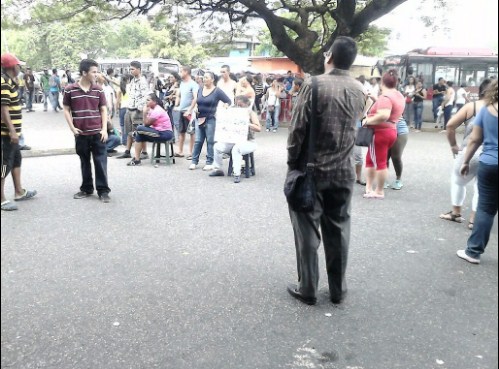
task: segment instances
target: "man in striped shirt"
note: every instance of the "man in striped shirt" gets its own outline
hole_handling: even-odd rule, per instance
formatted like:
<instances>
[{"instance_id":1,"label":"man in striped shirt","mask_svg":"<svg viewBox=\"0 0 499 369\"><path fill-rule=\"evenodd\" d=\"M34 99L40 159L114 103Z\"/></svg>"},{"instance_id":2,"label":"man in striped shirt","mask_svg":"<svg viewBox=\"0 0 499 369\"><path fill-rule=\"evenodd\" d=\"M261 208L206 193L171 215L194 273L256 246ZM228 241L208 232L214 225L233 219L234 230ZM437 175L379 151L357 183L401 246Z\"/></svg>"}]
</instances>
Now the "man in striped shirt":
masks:
<instances>
[{"instance_id":1,"label":"man in striped shirt","mask_svg":"<svg viewBox=\"0 0 499 369\"><path fill-rule=\"evenodd\" d=\"M1 79L1 150L2 160L1 183L1 210L8 211L17 210L17 205L6 199L4 189L6 177L11 171L15 189L15 201L23 200L32 198L36 195L36 191L29 191L22 188L21 181L21 166L22 158L20 150L19 141L22 125L21 100L19 92L19 87L16 82L16 78L19 72L19 67L20 61L12 54L6 53L1 56L1 66L2 70Z\"/></svg>"},{"instance_id":2,"label":"man in striped shirt","mask_svg":"<svg viewBox=\"0 0 499 369\"><path fill-rule=\"evenodd\" d=\"M107 157L106 142L108 138L107 127L107 106L104 91L96 82L98 71L98 64L94 60L85 59L80 62L80 72L81 78L79 82L69 85L65 88L63 101L65 118L75 137L76 153L80 156L82 175L82 184L79 192L74 195L75 200L88 197L93 193L94 189L90 159L92 156L95 170L95 186L100 200L106 203L110 201L107 174Z\"/></svg>"}]
</instances>

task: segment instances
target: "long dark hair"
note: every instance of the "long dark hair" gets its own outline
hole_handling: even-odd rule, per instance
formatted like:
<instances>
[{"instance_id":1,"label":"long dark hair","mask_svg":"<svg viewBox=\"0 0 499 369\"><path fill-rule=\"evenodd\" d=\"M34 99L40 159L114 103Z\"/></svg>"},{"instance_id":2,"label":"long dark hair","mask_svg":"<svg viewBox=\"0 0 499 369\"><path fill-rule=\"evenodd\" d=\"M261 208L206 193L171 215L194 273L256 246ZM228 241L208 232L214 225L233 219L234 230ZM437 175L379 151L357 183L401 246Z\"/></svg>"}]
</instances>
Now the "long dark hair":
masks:
<instances>
[{"instance_id":1,"label":"long dark hair","mask_svg":"<svg viewBox=\"0 0 499 369\"><path fill-rule=\"evenodd\" d=\"M155 93L151 93L147 96L152 100L155 101L156 104L160 106L164 109L164 105L163 103Z\"/></svg>"},{"instance_id":2,"label":"long dark hair","mask_svg":"<svg viewBox=\"0 0 499 369\"><path fill-rule=\"evenodd\" d=\"M132 76L130 74L126 74L122 76L120 82L120 89L122 93L122 95L126 95L126 88L127 84L131 81Z\"/></svg>"}]
</instances>

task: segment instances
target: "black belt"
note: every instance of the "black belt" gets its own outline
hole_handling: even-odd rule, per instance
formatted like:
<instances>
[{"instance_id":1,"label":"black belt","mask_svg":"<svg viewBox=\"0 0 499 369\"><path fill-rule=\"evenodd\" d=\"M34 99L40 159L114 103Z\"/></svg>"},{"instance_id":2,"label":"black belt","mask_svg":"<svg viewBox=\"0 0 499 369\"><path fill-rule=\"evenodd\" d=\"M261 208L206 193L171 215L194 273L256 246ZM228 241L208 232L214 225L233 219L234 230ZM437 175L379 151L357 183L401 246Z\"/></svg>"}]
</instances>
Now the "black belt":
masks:
<instances>
[{"instance_id":1,"label":"black belt","mask_svg":"<svg viewBox=\"0 0 499 369\"><path fill-rule=\"evenodd\" d=\"M128 108L129 111L136 111L139 109L135 108Z\"/></svg>"}]
</instances>

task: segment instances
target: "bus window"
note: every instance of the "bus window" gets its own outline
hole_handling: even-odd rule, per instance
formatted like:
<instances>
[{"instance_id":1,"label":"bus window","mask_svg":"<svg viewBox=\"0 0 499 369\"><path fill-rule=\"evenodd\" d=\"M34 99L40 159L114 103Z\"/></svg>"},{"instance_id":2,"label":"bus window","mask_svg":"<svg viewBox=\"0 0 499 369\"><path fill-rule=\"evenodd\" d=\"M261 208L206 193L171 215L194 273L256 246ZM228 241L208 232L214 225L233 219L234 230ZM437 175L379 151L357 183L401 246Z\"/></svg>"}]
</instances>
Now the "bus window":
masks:
<instances>
[{"instance_id":1,"label":"bus window","mask_svg":"<svg viewBox=\"0 0 499 369\"><path fill-rule=\"evenodd\" d=\"M158 62L158 67L159 73L165 74L169 74L173 72L179 72L179 66L175 64L170 63L166 63L160 62L159 64Z\"/></svg>"},{"instance_id":2,"label":"bus window","mask_svg":"<svg viewBox=\"0 0 499 369\"><path fill-rule=\"evenodd\" d=\"M414 76L423 83L423 85L427 87L431 87L432 85L432 77L433 65L430 63L414 63L410 65L413 67L414 72Z\"/></svg>"},{"instance_id":3,"label":"bus window","mask_svg":"<svg viewBox=\"0 0 499 369\"><path fill-rule=\"evenodd\" d=\"M497 78L498 74L498 66L496 65L494 66L489 66L488 71L487 77L489 78L493 77Z\"/></svg>"},{"instance_id":4,"label":"bus window","mask_svg":"<svg viewBox=\"0 0 499 369\"><path fill-rule=\"evenodd\" d=\"M436 65L435 70L435 78L434 83L437 83L439 78L443 78L447 81L451 81L457 83L459 75L458 76L459 66L457 65Z\"/></svg>"},{"instance_id":5,"label":"bus window","mask_svg":"<svg viewBox=\"0 0 499 369\"><path fill-rule=\"evenodd\" d=\"M460 78L460 83L466 83L469 87L473 87L478 86L480 82L485 78L486 72L486 66L482 64L463 64L462 66Z\"/></svg>"}]
</instances>

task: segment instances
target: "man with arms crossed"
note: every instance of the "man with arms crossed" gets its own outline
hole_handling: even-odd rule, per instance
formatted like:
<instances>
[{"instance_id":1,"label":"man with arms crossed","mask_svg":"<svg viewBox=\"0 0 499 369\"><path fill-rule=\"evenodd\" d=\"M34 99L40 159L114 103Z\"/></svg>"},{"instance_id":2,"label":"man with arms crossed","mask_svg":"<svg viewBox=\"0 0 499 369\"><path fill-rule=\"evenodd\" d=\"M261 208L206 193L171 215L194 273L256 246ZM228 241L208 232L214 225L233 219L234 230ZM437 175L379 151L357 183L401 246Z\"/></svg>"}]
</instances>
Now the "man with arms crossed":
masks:
<instances>
[{"instance_id":1,"label":"man with arms crossed","mask_svg":"<svg viewBox=\"0 0 499 369\"><path fill-rule=\"evenodd\" d=\"M106 203L110 201L107 173L107 156L106 143L108 136L107 129L108 111L104 91L96 82L99 71L97 62L90 59L83 59L79 67L81 78L79 82L69 85L65 88L63 101L65 118L71 130L75 136L76 152L80 157L82 176L82 184L79 192L74 195L75 200L88 197L93 193L94 189L90 159L92 156L95 170L95 186L100 200Z\"/></svg>"},{"instance_id":2,"label":"man with arms crossed","mask_svg":"<svg viewBox=\"0 0 499 369\"><path fill-rule=\"evenodd\" d=\"M348 37L338 37L329 51L325 53L325 74L316 77L318 86L317 112L312 112L312 84L310 79L305 82L300 91L293 115L288 143L288 168L304 170L307 164L308 138L312 113L317 115L318 130L315 155L315 180L317 188L317 196L314 210L309 213L299 213L289 209L292 225L294 230L298 272L298 285L290 284L287 289L291 296L309 305L316 305L319 276L318 263L318 251L322 235L325 252L330 295L331 301L336 304L342 301L346 291L345 276L350 236L350 206L355 178L353 158L352 154L356 137L356 121L362 117L365 105L366 97L361 84L350 76L348 71L353 63L357 54L356 42Z\"/></svg>"}]
</instances>

